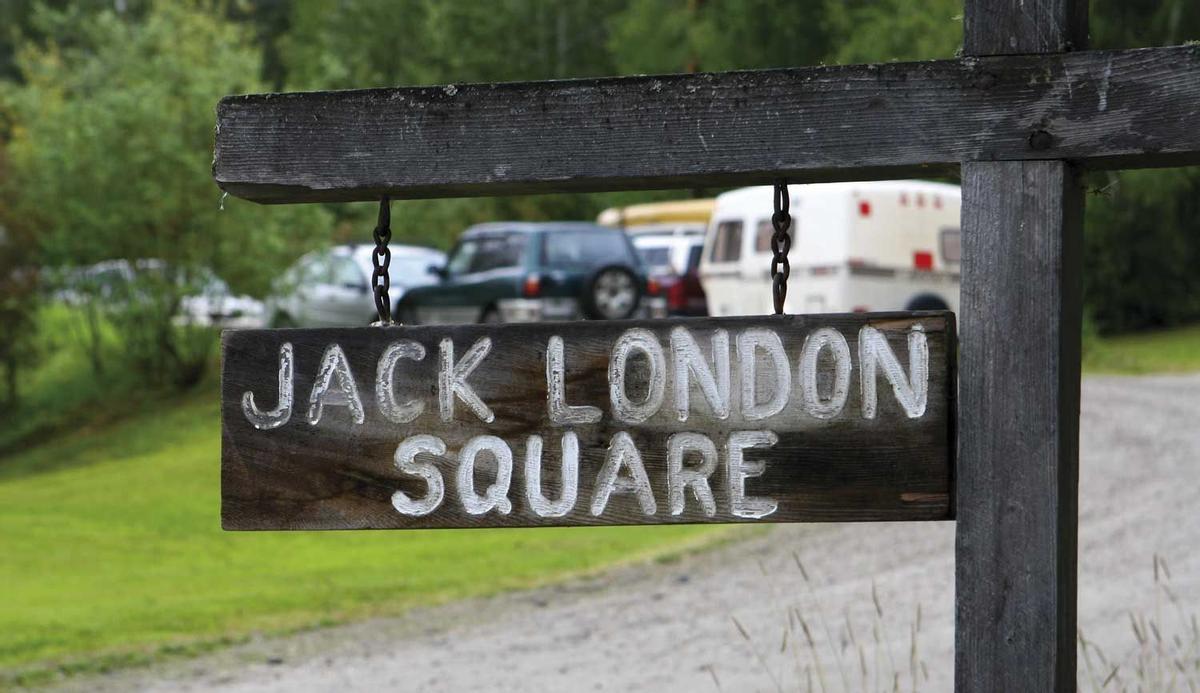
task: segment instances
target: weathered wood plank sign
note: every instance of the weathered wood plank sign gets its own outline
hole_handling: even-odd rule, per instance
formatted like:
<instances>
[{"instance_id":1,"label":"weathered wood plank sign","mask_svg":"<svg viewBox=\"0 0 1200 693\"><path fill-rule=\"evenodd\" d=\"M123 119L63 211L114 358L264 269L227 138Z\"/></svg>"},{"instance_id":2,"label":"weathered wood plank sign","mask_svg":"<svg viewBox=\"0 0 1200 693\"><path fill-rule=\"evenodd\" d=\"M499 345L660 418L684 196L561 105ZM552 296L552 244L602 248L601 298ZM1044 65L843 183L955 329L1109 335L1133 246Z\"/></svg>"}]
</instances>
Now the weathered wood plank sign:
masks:
<instances>
[{"instance_id":1,"label":"weathered wood plank sign","mask_svg":"<svg viewBox=\"0 0 1200 693\"><path fill-rule=\"evenodd\" d=\"M339 529L641 524L765 521L949 520L955 446L955 327L952 313L924 312L675 320L294 330L228 331L224 334L222 516L226 529Z\"/></svg>"}]
</instances>

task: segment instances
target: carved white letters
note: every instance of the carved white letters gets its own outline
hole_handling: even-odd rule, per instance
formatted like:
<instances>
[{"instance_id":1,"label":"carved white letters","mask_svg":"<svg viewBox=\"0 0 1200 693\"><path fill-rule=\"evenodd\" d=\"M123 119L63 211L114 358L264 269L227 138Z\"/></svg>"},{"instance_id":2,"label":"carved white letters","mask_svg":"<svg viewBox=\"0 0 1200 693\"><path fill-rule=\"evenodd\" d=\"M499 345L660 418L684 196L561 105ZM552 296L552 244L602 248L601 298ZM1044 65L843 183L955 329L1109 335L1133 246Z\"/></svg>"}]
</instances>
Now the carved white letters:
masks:
<instances>
[{"instance_id":1,"label":"carved white letters","mask_svg":"<svg viewBox=\"0 0 1200 693\"><path fill-rule=\"evenodd\" d=\"M507 496L512 476L512 451L502 439L494 436L486 435L471 438L463 447L460 454L457 482L460 499L465 510L470 514L479 515L486 513L493 509L502 514L508 514L511 510L511 503ZM475 491L474 474L479 454L486 451L494 458L496 470L496 479L481 496Z\"/></svg>"},{"instance_id":2,"label":"carved white letters","mask_svg":"<svg viewBox=\"0 0 1200 693\"><path fill-rule=\"evenodd\" d=\"M534 513L541 517L561 517L567 515L575 506L578 489L579 441L575 432L567 432L562 437L562 459L561 466L562 490L558 501L551 501L543 495L541 476L543 464L542 459L543 442L540 436L531 436L527 439L525 473L527 502Z\"/></svg>"},{"instance_id":3,"label":"carved white letters","mask_svg":"<svg viewBox=\"0 0 1200 693\"><path fill-rule=\"evenodd\" d=\"M419 400L410 400L402 404L397 403L394 388L395 372L396 366L401 359L424 360L426 353L425 349L421 344L411 340L401 340L388 345L379 361L376 382L376 398L381 413L392 423L407 423L413 421L423 412L424 404Z\"/></svg>"},{"instance_id":4,"label":"carved white letters","mask_svg":"<svg viewBox=\"0 0 1200 693\"><path fill-rule=\"evenodd\" d=\"M690 487L706 516L711 517L716 514L716 505L708 480L718 465L718 456L716 446L711 439L700 433L685 432L673 434L668 440L668 496L671 515L681 515L685 504L685 490ZM685 467L685 458L692 452L700 457L700 465L692 467Z\"/></svg>"},{"instance_id":5,"label":"carved white letters","mask_svg":"<svg viewBox=\"0 0 1200 693\"><path fill-rule=\"evenodd\" d=\"M674 327L671 332L671 347L673 362L675 408L680 422L687 421L689 410L690 381L689 374L694 374L697 382L715 417L719 419L727 419L730 413L730 365L728 332L722 329L713 330L711 338L711 348L715 370L710 367L694 337L685 327Z\"/></svg>"},{"instance_id":6,"label":"carved white letters","mask_svg":"<svg viewBox=\"0 0 1200 693\"><path fill-rule=\"evenodd\" d=\"M592 406L573 406L565 403L565 369L564 346L562 338L556 335L550 337L547 348L546 361L548 406L550 419L553 423L563 425L597 423L603 414L599 408Z\"/></svg>"},{"instance_id":7,"label":"carved white letters","mask_svg":"<svg viewBox=\"0 0 1200 693\"><path fill-rule=\"evenodd\" d=\"M752 328L742 331L737 338L737 348L740 366L742 413L747 420L759 420L773 416L783 410L788 401L791 385L791 374L786 354L781 340L776 332L762 328ZM765 402L759 401L758 350L765 351L771 366L770 376L766 380L772 389L770 399Z\"/></svg>"},{"instance_id":8,"label":"carved white letters","mask_svg":"<svg viewBox=\"0 0 1200 693\"><path fill-rule=\"evenodd\" d=\"M490 338L484 337L475 342L458 363L455 363L454 346L453 341L449 338L442 339L440 344L439 393L439 411L442 420L448 422L454 419L454 401L456 397L462 400L484 422L491 423L495 417L492 411L466 382L467 377L476 369L491 349L492 343Z\"/></svg>"},{"instance_id":9,"label":"carved white letters","mask_svg":"<svg viewBox=\"0 0 1200 693\"><path fill-rule=\"evenodd\" d=\"M446 447L442 439L429 435L418 435L406 439L399 445L394 455L394 463L401 472L422 478L428 486L428 492L424 498L415 500L403 492L398 490L393 493L391 500L393 507L402 514L412 516L424 516L434 511L441 503L444 497L444 483L441 473L432 463L416 460L417 454L426 453L441 457L445 455Z\"/></svg>"},{"instance_id":10,"label":"carved white letters","mask_svg":"<svg viewBox=\"0 0 1200 693\"><path fill-rule=\"evenodd\" d=\"M765 463L761 461L747 462L744 457L744 449L754 448L773 447L778 441L777 435L770 431L738 431L730 434L727 445L727 475L731 508L730 513L741 518L758 519L774 513L779 505L773 499L746 497L745 492L745 479L761 476L765 471Z\"/></svg>"},{"instance_id":11,"label":"carved white letters","mask_svg":"<svg viewBox=\"0 0 1200 693\"><path fill-rule=\"evenodd\" d=\"M666 383L666 364L662 348L657 339L649 329L635 328L626 331L619 337L613 348L609 364L610 401L615 419L627 423L642 423L658 411L663 402ZM647 393L643 402L634 402L629 399L626 389L627 365L630 356L636 352L643 354L649 362L649 371L647 377Z\"/></svg>"},{"instance_id":12,"label":"carved white letters","mask_svg":"<svg viewBox=\"0 0 1200 693\"><path fill-rule=\"evenodd\" d=\"M862 327L859 335L860 371L863 417L869 419L875 418L877 409L876 366L877 362L891 385L896 397L909 419L923 416L927 405L928 389L928 348L926 336L919 324L910 329L908 337L909 374L906 378L902 367L883 334L878 330L869 326Z\"/></svg>"},{"instance_id":13,"label":"carved white letters","mask_svg":"<svg viewBox=\"0 0 1200 693\"><path fill-rule=\"evenodd\" d=\"M291 417L293 402L294 385L293 372L294 367L293 354L293 347L291 343L285 343L280 346L278 373L278 386L277 407L264 413L257 407L253 393L249 391L244 392L242 400L242 410L247 420L258 430L270 430L286 424Z\"/></svg>"},{"instance_id":14,"label":"carved white letters","mask_svg":"<svg viewBox=\"0 0 1200 693\"><path fill-rule=\"evenodd\" d=\"M364 424L365 414L349 364L343 351L339 345L333 344L326 349L321 361L316 380L310 394L308 417L309 424L316 426L322 417L324 405L347 406L355 424Z\"/></svg>"},{"instance_id":15,"label":"carved white letters","mask_svg":"<svg viewBox=\"0 0 1200 693\"><path fill-rule=\"evenodd\" d=\"M605 461L598 475L591 505L591 514L598 517L605 511L611 493L631 493L635 495L645 515L653 515L657 508L655 499L639 451L628 433L622 431L615 434L611 441ZM628 469L630 475L626 476L619 475L622 468Z\"/></svg>"},{"instance_id":16,"label":"carved white letters","mask_svg":"<svg viewBox=\"0 0 1200 693\"><path fill-rule=\"evenodd\" d=\"M831 328L821 328L808 335L803 346L799 368L800 385L805 413L820 419L832 419L841 413L847 400L851 370L851 356L849 347L845 338L840 332ZM826 348L830 350L834 363L834 377L829 397L824 399L818 391L818 362L822 350Z\"/></svg>"}]
</instances>

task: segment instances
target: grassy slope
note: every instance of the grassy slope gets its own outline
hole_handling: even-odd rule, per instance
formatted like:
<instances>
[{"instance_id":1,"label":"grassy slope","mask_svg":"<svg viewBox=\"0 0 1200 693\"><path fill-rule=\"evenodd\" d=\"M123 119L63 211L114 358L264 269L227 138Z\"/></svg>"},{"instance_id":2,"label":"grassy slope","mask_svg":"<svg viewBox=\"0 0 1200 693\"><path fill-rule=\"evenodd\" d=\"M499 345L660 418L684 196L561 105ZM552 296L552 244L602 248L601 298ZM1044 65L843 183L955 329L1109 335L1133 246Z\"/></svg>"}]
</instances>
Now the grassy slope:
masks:
<instances>
[{"instance_id":1,"label":"grassy slope","mask_svg":"<svg viewBox=\"0 0 1200 693\"><path fill-rule=\"evenodd\" d=\"M98 434L61 437L3 462L27 470L50 467L56 471L19 475L0 483L0 586L0 669L14 670L82 657L92 665L129 660L128 653L152 653L166 646L233 639L254 631L281 631L366 615L397 612L409 606L526 586L633 557L643 557L712 535L712 530L676 527L427 532L224 533L218 528L219 444L217 404L210 392L175 406L125 422Z\"/></svg>"},{"instance_id":2,"label":"grassy slope","mask_svg":"<svg viewBox=\"0 0 1200 693\"><path fill-rule=\"evenodd\" d=\"M1177 372L1200 371L1200 324L1188 327L1103 338L1087 345L1083 362L1084 372L1099 373L1140 374L1162 372Z\"/></svg>"}]
</instances>

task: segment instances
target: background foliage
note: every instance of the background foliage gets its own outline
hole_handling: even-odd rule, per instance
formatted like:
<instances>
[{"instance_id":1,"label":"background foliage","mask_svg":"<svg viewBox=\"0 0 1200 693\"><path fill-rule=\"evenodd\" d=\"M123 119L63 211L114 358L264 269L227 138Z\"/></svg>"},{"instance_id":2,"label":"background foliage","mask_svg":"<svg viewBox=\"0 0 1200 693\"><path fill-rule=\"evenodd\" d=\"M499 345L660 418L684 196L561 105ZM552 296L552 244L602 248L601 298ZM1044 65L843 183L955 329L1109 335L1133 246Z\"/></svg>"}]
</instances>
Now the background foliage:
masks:
<instances>
[{"instance_id":1,"label":"background foliage","mask_svg":"<svg viewBox=\"0 0 1200 693\"><path fill-rule=\"evenodd\" d=\"M0 248L0 268L81 266L111 258L158 258L181 270L209 266L239 291L261 296L288 261L322 243L367 239L373 212L370 205L253 206L230 198L222 203L210 177L213 106L222 95L239 92L554 78L953 57L961 44L961 0L560 0L496 0L488 2L421 0L4 0L0 9L0 224L9 229ZM1200 245L1196 234L1200 176L1194 169L1095 175L1087 214L1087 302L1095 327L1104 333L1200 321ZM394 216L400 241L447 246L461 229L474 222L498 219L589 218L611 204L718 191L706 190L398 202ZM1174 44L1200 38L1200 4L1190 0L1092 0L1092 47L1100 48ZM0 334L0 368L14 369L37 356L26 335L37 326L28 281L0 284L7 325L26 325ZM185 347L185 336L166 324L181 289L167 281L159 309L126 317L121 330L145 328L145 348ZM148 379L164 379L163 366L141 365ZM99 324L87 343L101 343Z\"/></svg>"}]
</instances>

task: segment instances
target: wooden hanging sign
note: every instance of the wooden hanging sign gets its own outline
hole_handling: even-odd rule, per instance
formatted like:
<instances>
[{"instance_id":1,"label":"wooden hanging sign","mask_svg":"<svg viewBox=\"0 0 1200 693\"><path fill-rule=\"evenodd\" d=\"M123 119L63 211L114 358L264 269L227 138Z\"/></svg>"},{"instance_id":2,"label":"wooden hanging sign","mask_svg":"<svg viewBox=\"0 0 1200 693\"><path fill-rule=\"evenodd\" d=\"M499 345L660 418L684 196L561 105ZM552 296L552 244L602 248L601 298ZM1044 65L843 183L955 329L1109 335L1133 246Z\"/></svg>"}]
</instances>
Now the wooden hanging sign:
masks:
<instances>
[{"instance_id":1,"label":"wooden hanging sign","mask_svg":"<svg viewBox=\"0 0 1200 693\"><path fill-rule=\"evenodd\" d=\"M955 438L955 324L951 312L918 312L602 322L226 331L223 337L222 422L222 518L225 529L440 528L736 522L938 520L951 519Z\"/></svg>"}]
</instances>

